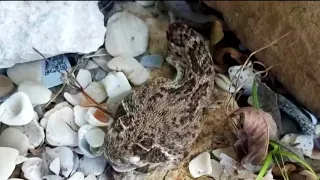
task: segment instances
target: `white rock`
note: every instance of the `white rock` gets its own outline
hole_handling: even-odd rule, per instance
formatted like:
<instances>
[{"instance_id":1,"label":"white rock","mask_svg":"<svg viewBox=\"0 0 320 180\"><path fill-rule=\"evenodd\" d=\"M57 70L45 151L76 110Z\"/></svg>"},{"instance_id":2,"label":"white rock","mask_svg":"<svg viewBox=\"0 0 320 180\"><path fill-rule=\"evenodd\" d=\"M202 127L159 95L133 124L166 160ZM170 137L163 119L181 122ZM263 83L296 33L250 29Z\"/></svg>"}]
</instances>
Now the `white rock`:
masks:
<instances>
[{"instance_id":1,"label":"white rock","mask_svg":"<svg viewBox=\"0 0 320 180\"><path fill-rule=\"evenodd\" d=\"M90 158L83 156L80 160L80 164L78 170L78 171L83 172L84 176L85 174L86 176L91 174L96 176L102 174L107 165L107 162L104 156L100 156L95 158Z\"/></svg>"},{"instance_id":2,"label":"white rock","mask_svg":"<svg viewBox=\"0 0 320 180\"><path fill-rule=\"evenodd\" d=\"M50 148L46 147L44 152L43 159L48 165L55 159L58 158L60 159L60 167L61 173L64 177L68 177L73 169L74 164L73 159L73 153L70 148L66 147L62 147Z\"/></svg>"},{"instance_id":3,"label":"white rock","mask_svg":"<svg viewBox=\"0 0 320 180\"><path fill-rule=\"evenodd\" d=\"M97 156L91 153L93 152L91 152L89 143L87 142L85 138L85 134L89 131L96 128L97 127L87 124L85 125L84 125L79 129L78 134L78 142L80 151L84 154L83 155L89 158L93 158Z\"/></svg>"},{"instance_id":4,"label":"white rock","mask_svg":"<svg viewBox=\"0 0 320 180\"><path fill-rule=\"evenodd\" d=\"M24 174L24 177L31 180L42 180L42 176L41 167L42 159L41 159L37 157L32 157L25 161L22 166L22 170Z\"/></svg>"},{"instance_id":5,"label":"white rock","mask_svg":"<svg viewBox=\"0 0 320 180\"><path fill-rule=\"evenodd\" d=\"M98 120L95 115L97 110L99 109L92 107L90 107L87 112L85 118L88 123L94 126L100 126L98 127L108 126L113 122L113 118L106 114L105 113L103 118Z\"/></svg>"},{"instance_id":6,"label":"white rock","mask_svg":"<svg viewBox=\"0 0 320 180\"><path fill-rule=\"evenodd\" d=\"M79 83L80 83L81 87L85 89L92 81L92 77L90 71L89 71L85 69L80 69L78 73L76 78Z\"/></svg>"},{"instance_id":7,"label":"white rock","mask_svg":"<svg viewBox=\"0 0 320 180\"><path fill-rule=\"evenodd\" d=\"M208 176L214 177L212 178L218 179L222 176L220 175L223 174L223 170L221 164L215 160L211 159L210 162L211 162L212 170L211 174Z\"/></svg>"},{"instance_id":8,"label":"white rock","mask_svg":"<svg viewBox=\"0 0 320 180\"><path fill-rule=\"evenodd\" d=\"M42 59L40 55L35 52L32 47L36 48L47 57L70 52L75 52L88 53L96 50L102 45L106 29L104 26L104 17L98 7L97 2L93 1L84 1L80 2L72 1L66 2L58 1L54 2L44 1L43 2L29 1L22 3L13 1L6 3L0 3L0 15L1 29L6 29L6 33L1 33L0 37L1 41L0 49L2 50L0 57L0 68L10 67L14 64L33 60Z\"/></svg>"},{"instance_id":9,"label":"white rock","mask_svg":"<svg viewBox=\"0 0 320 180\"><path fill-rule=\"evenodd\" d=\"M77 132L75 132L72 126L76 124L72 121L74 120L73 113L72 109L68 110L68 106L63 108L51 114L48 120L46 130L46 140L50 145L57 146L76 146L78 145Z\"/></svg>"},{"instance_id":10,"label":"white rock","mask_svg":"<svg viewBox=\"0 0 320 180\"><path fill-rule=\"evenodd\" d=\"M20 155L24 155L27 154L28 149L29 145L29 140L27 136L18 130L10 127L10 128L5 129L1 134L0 137L0 147L8 147L13 148L18 150Z\"/></svg>"},{"instance_id":11,"label":"white rock","mask_svg":"<svg viewBox=\"0 0 320 180\"><path fill-rule=\"evenodd\" d=\"M92 82L85 90L86 93L98 103L100 103L104 101L107 97L107 95L106 91L104 87L101 83L97 82ZM66 92L64 95L65 99L70 103L75 106L75 105L79 105L87 101L85 97L84 97L80 91L77 95L72 95Z\"/></svg>"},{"instance_id":12,"label":"white rock","mask_svg":"<svg viewBox=\"0 0 320 180\"><path fill-rule=\"evenodd\" d=\"M100 129L99 128L95 128L90 130L85 134L85 138L88 143L91 147L96 148L102 146L104 142L105 133Z\"/></svg>"},{"instance_id":13,"label":"white rock","mask_svg":"<svg viewBox=\"0 0 320 180\"><path fill-rule=\"evenodd\" d=\"M1 115L0 121L5 124L13 126L16 126L25 125L32 121L32 120L34 116L34 111L31 103L30 100L26 94L22 92L17 92L8 98L5 102L0 105L0 117Z\"/></svg>"},{"instance_id":14,"label":"white rock","mask_svg":"<svg viewBox=\"0 0 320 180\"><path fill-rule=\"evenodd\" d=\"M18 90L19 92L23 92L28 95L29 98L31 102L34 106L47 103L50 100L52 93L49 89L42 85L32 81L26 80L28 81L22 81L19 85Z\"/></svg>"},{"instance_id":15,"label":"white rock","mask_svg":"<svg viewBox=\"0 0 320 180\"><path fill-rule=\"evenodd\" d=\"M45 135L44 130L40 125L37 119L37 115L34 111L35 115L35 117L31 122L26 125L22 126L16 126L15 128L17 129L27 136L29 140L29 149L33 149L41 145L44 141Z\"/></svg>"},{"instance_id":16,"label":"white rock","mask_svg":"<svg viewBox=\"0 0 320 180\"><path fill-rule=\"evenodd\" d=\"M81 172L76 172L67 180L84 180L84 174Z\"/></svg>"},{"instance_id":17,"label":"white rock","mask_svg":"<svg viewBox=\"0 0 320 180\"><path fill-rule=\"evenodd\" d=\"M96 180L96 177L93 175L91 174L87 176L84 180Z\"/></svg>"},{"instance_id":18,"label":"white rock","mask_svg":"<svg viewBox=\"0 0 320 180\"><path fill-rule=\"evenodd\" d=\"M140 85L147 81L150 75L149 74L149 73L136 59L129 55L122 55L117 57L116 57L109 61L108 63L108 67L113 70L122 71L130 81L131 82L135 85Z\"/></svg>"},{"instance_id":19,"label":"white rock","mask_svg":"<svg viewBox=\"0 0 320 180\"><path fill-rule=\"evenodd\" d=\"M233 66L228 69L228 73L232 83L236 88L237 89L241 86L244 90L243 94L246 95L251 95L252 91L252 87L254 79L255 76L253 70L245 66L241 72L240 70L242 66L240 65L236 66ZM240 78L239 76L240 74Z\"/></svg>"},{"instance_id":20,"label":"white rock","mask_svg":"<svg viewBox=\"0 0 320 180\"><path fill-rule=\"evenodd\" d=\"M123 72L115 72L117 73L111 72L102 80L102 82L104 85L106 89L107 93L109 97L106 104L109 109L111 109L112 112L115 112L119 104L126 96L132 92L132 88L131 88L130 84L127 79Z\"/></svg>"},{"instance_id":21,"label":"white rock","mask_svg":"<svg viewBox=\"0 0 320 180\"><path fill-rule=\"evenodd\" d=\"M50 163L49 168L50 170L57 175L59 175L60 169L60 161L59 157L57 157Z\"/></svg>"},{"instance_id":22,"label":"white rock","mask_svg":"<svg viewBox=\"0 0 320 180\"><path fill-rule=\"evenodd\" d=\"M1 180L5 180L9 178L13 171L14 171L16 163L15 163L17 156L18 158L19 151L15 149L6 147L0 147L0 178Z\"/></svg>"},{"instance_id":23,"label":"white rock","mask_svg":"<svg viewBox=\"0 0 320 180\"><path fill-rule=\"evenodd\" d=\"M136 2L143 6L150 6L154 4L154 1L134 1Z\"/></svg>"},{"instance_id":24,"label":"white rock","mask_svg":"<svg viewBox=\"0 0 320 180\"><path fill-rule=\"evenodd\" d=\"M30 62L19 64L17 64L12 67L7 69L7 74L10 79L17 85L18 85L22 82L28 80L41 84L44 84L44 77L43 73L44 69L44 61L32 61L34 62ZM13 65L17 60L12 61L14 62L8 64L8 66L9 66ZM0 63L0 66L7 66L5 63Z\"/></svg>"},{"instance_id":25,"label":"white rock","mask_svg":"<svg viewBox=\"0 0 320 180\"><path fill-rule=\"evenodd\" d=\"M63 180L63 178L57 175L46 175L48 176L44 176L43 179L48 180Z\"/></svg>"},{"instance_id":26,"label":"white rock","mask_svg":"<svg viewBox=\"0 0 320 180\"><path fill-rule=\"evenodd\" d=\"M208 152L204 152L200 154L199 154L196 158L192 159L189 164L189 171L192 176L192 177L197 178L204 175L210 175L212 172L212 168L210 159L210 155Z\"/></svg>"},{"instance_id":27,"label":"white rock","mask_svg":"<svg viewBox=\"0 0 320 180\"><path fill-rule=\"evenodd\" d=\"M88 123L85 119L85 116L89 108L83 107L77 105L73 108L74 114L75 120L74 120L76 124L80 127Z\"/></svg>"},{"instance_id":28,"label":"white rock","mask_svg":"<svg viewBox=\"0 0 320 180\"><path fill-rule=\"evenodd\" d=\"M105 47L109 54L115 57L124 54L128 54L134 57L140 55L146 51L148 43L148 28L144 21L132 14L127 12L119 12L110 17L107 23L107 29L105 43Z\"/></svg>"}]
</instances>

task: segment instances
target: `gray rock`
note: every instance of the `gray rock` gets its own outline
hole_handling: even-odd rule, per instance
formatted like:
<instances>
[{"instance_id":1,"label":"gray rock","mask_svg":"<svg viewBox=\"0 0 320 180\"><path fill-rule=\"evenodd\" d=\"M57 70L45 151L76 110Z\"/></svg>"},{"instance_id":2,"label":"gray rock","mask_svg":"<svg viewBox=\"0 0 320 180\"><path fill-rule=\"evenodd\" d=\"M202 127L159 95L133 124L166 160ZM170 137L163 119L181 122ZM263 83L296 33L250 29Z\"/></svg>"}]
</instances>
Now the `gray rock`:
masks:
<instances>
[{"instance_id":1,"label":"gray rock","mask_svg":"<svg viewBox=\"0 0 320 180\"><path fill-rule=\"evenodd\" d=\"M49 57L69 52L73 52L88 53L97 50L103 43L106 30L104 26L104 18L98 7L97 2L93 1L26 1L24 2L14 1L8 2L0 2L0 28L3 32L0 35L0 68L10 67L17 63L19 63L42 59L40 55L35 52L32 47L37 48L44 56Z\"/></svg>"},{"instance_id":2,"label":"gray rock","mask_svg":"<svg viewBox=\"0 0 320 180\"><path fill-rule=\"evenodd\" d=\"M306 115L302 112L300 110L297 106L283 96L279 94L277 94L277 99L278 105L280 110L287 114L287 115L298 123L302 131L306 134L310 135L314 134L315 128L312 123Z\"/></svg>"}]
</instances>

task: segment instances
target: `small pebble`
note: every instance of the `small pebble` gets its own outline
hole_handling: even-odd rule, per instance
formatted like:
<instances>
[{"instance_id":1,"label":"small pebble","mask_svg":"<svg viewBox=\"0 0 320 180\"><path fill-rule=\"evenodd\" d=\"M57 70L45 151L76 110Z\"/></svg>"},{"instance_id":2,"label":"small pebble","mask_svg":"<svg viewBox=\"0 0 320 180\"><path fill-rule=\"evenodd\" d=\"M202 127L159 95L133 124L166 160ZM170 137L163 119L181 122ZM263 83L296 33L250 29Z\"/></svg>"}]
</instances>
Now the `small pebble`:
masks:
<instances>
[{"instance_id":1,"label":"small pebble","mask_svg":"<svg viewBox=\"0 0 320 180\"><path fill-rule=\"evenodd\" d=\"M189 171L192 176L192 177L197 178L201 176L207 175L211 175L212 171L211 161L210 158L210 154L207 152L203 152L196 157L190 161L189 166Z\"/></svg>"},{"instance_id":2,"label":"small pebble","mask_svg":"<svg viewBox=\"0 0 320 180\"><path fill-rule=\"evenodd\" d=\"M42 85L32 81L26 80L28 81L22 81L19 86L18 88L18 92L23 92L28 95L29 98L31 102L34 106L47 103L50 100L52 93L49 89Z\"/></svg>"},{"instance_id":3,"label":"small pebble","mask_svg":"<svg viewBox=\"0 0 320 180\"><path fill-rule=\"evenodd\" d=\"M0 75L0 98L1 98L7 95L14 90L14 85L12 81L7 77L1 74Z\"/></svg>"},{"instance_id":4,"label":"small pebble","mask_svg":"<svg viewBox=\"0 0 320 180\"><path fill-rule=\"evenodd\" d=\"M140 63L146 68L161 68L164 62L164 60L163 56L159 54L154 54L156 55L148 55L144 56L140 59Z\"/></svg>"}]
</instances>

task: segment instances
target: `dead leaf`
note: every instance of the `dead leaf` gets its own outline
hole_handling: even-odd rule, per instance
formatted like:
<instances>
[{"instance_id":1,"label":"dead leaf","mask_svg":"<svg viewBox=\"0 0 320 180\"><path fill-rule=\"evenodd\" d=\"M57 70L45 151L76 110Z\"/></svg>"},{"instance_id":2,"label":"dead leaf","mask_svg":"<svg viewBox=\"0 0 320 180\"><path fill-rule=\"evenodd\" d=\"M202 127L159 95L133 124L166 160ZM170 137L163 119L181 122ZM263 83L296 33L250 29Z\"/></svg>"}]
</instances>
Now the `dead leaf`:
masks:
<instances>
[{"instance_id":1,"label":"dead leaf","mask_svg":"<svg viewBox=\"0 0 320 180\"><path fill-rule=\"evenodd\" d=\"M217 43L223 39L224 35L223 28L222 30L222 25L220 21L214 20L212 23L212 25L210 37L210 46L217 44Z\"/></svg>"},{"instance_id":2,"label":"dead leaf","mask_svg":"<svg viewBox=\"0 0 320 180\"><path fill-rule=\"evenodd\" d=\"M291 164L288 164L284 165L282 168L281 166L281 170L279 166L276 166L272 168L272 173L273 175L281 177L283 172L284 173L285 173L289 175L290 174L297 169L295 165ZM281 172L282 170L282 173Z\"/></svg>"},{"instance_id":3,"label":"dead leaf","mask_svg":"<svg viewBox=\"0 0 320 180\"><path fill-rule=\"evenodd\" d=\"M307 170L303 170L297 173L292 173L289 177L290 180L318 180L318 177L317 177L311 172Z\"/></svg>"},{"instance_id":4,"label":"dead leaf","mask_svg":"<svg viewBox=\"0 0 320 180\"><path fill-rule=\"evenodd\" d=\"M220 50L218 50L216 58L217 64L221 64L219 65L225 64L224 60L224 56L227 54L229 54L231 58L232 58L238 62L240 64L244 64L245 60L246 62L247 56L240 52L236 49L235 48L227 47L228 48L224 48Z\"/></svg>"},{"instance_id":5,"label":"dead leaf","mask_svg":"<svg viewBox=\"0 0 320 180\"><path fill-rule=\"evenodd\" d=\"M246 155L241 159L241 164L250 163L254 165L261 165L266 157L267 155L270 136L274 136L275 135L269 132L272 132L270 128L276 126L273 120L271 115L267 113L257 109L250 107L243 107L232 113L232 116L240 115L244 116L243 129L237 132L238 138L237 142L235 144L235 149L238 150L244 149L242 153Z\"/></svg>"}]
</instances>

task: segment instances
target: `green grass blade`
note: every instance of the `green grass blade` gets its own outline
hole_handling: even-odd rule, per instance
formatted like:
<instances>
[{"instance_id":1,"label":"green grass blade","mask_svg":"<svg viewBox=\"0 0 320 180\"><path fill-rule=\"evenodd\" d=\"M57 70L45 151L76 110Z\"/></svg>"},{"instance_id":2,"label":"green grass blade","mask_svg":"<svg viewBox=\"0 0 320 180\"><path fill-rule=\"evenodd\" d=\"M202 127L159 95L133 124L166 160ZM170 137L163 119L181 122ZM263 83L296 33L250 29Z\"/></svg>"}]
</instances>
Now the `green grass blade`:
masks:
<instances>
[{"instance_id":1,"label":"green grass blade","mask_svg":"<svg viewBox=\"0 0 320 180\"><path fill-rule=\"evenodd\" d=\"M258 88L256 80L254 80L252 88L252 92L253 106L254 108L259 109L258 93Z\"/></svg>"},{"instance_id":2,"label":"green grass blade","mask_svg":"<svg viewBox=\"0 0 320 180\"><path fill-rule=\"evenodd\" d=\"M271 153L268 153L267 157L264 162L262 167L256 179L257 180L262 180L262 179L268 170L268 169L270 166L272 162L272 155L274 155L270 152Z\"/></svg>"}]
</instances>

